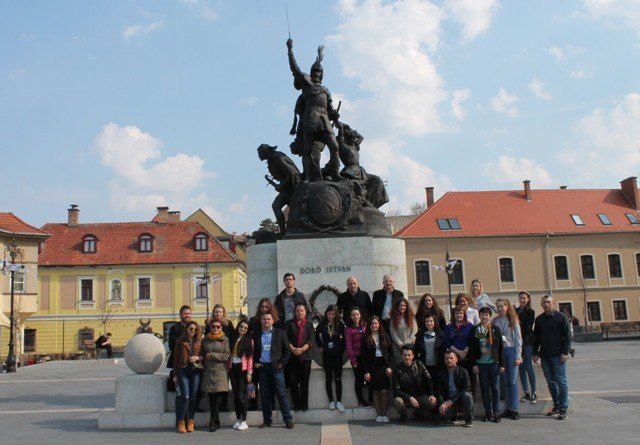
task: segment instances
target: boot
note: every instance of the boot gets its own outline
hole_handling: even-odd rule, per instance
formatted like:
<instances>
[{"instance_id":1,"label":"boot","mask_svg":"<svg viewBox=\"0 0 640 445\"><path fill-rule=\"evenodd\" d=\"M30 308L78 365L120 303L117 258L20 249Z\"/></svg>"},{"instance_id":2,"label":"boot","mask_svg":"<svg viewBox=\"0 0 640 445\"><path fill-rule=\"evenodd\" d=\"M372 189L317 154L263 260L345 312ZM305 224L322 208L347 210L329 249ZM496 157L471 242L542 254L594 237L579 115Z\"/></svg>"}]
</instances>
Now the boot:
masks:
<instances>
[{"instance_id":1,"label":"boot","mask_svg":"<svg viewBox=\"0 0 640 445\"><path fill-rule=\"evenodd\" d=\"M180 420L177 424L177 432L183 434L187 433L186 427L185 426L185 422L184 420Z\"/></svg>"},{"instance_id":2,"label":"boot","mask_svg":"<svg viewBox=\"0 0 640 445\"><path fill-rule=\"evenodd\" d=\"M190 433L195 431L194 419L189 419L187 423L186 430L186 432Z\"/></svg>"}]
</instances>

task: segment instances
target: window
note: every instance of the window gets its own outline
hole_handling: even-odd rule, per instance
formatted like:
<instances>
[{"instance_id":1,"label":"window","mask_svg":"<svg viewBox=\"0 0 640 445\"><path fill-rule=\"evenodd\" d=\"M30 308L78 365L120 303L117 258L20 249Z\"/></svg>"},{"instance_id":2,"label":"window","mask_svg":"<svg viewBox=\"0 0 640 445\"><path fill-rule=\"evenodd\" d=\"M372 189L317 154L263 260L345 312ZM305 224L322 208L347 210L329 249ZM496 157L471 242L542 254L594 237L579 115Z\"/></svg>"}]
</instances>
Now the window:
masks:
<instances>
[{"instance_id":1,"label":"window","mask_svg":"<svg viewBox=\"0 0 640 445\"><path fill-rule=\"evenodd\" d=\"M639 253L635 255L636 261L637 275L640 276L640 253Z\"/></svg>"},{"instance_id":2,"label":"window","mask_svg":"<svg viewBox=\"0 0 640 445\"><path fill-rule=\"evenodd\" d=\"M146 234L139 236L139 252L143 253L146 252L153 252L153 237L150 235Z\"/></svg>"},{"instance_id":3,"label":"window","mask_svg":"<svg viewBox=\"0 0 640 445\"><path fill-rule=\"evenodd\" d=\"M416 286L431 286L430 279L430 265L429 261L421 260L415 262Z\"/></svg>"},{"instance_id":4,"label":"window","mask_svg":"<svg viewBox=\"0 0 640 445\"><path fill-rule=\"evenodd\" d=\"M583 279L595 279L595 275L594 260L592 255L582 255L580 258L581 262L582 276Z\"/></svg>"},{"instance_id":5,"label":"window","mask_svg":"<svg viewBox=\"0 0 640 445\"><path fill-rule=\"evenodd\" d=\"M32 329L26 328L24 331L24 352L36 352L36 329Z\"/></svg>"},{"instance_id":6,"label":"window","mask_svg":"<svg viewBox=\"0 0 640 445\"><path fill-rule=\"evenodd\" d=\"M640 224L640 222L636 216L637 215L635 215L631 213L626 213L625 215L632 225L633 224Z\"/></svg>"},{"instance_id":7,"label":"window","mask_svg":"<svg viewBox=\"0 0 640 445\"><path fill-rule=\"evenodd\" d=\"M194 236L195 251L204 251L208 250L208 239L207 235L201 233Z\"/></svg>"},{"instance_id":8,"label":"window","mask_svg":"<svg viewBox=\"0 0 640 445\"><path fill-rule=\"evenodd\" d=\"M572 214L571 217L572 218L574 223L579 226L583 226L585 225L581 218L578 214Z\"/></svg>"},{"instance_id":9,"label":"window","mask_svg":"<svg viewBox=\"0 0 640 445\"><path fill-rule=\"evenodd\" d=\"M446 218L441 219L437 219L437 223L441 231L442 230L459 230L462 228L461 227L457 219L457 218Z\"/></svg>"},{"instance_id":10,"label":"window","mask_svg":"<svg viewBox=\"0 0 640 445\"><path fill-rule=\"evenodd\" d=\"M612 225L611 221L609 219L606 214L598 214L598 217L603 225Z\"/></svg>"},{"instance_id":11,"label":"window","mask_svg":"<svg viewBox=\"0 0 640 445\"><path fill-rule=\"evenodd\" d=\"M554 258L555 270L556 280L568 280L569 278L568 265L568 261L566 256L555 256Z\"/></svg>"},{"instance_id":12,"label":"window","mask_svg":"<svg viewBox=\"0 0 640 445\"><path fill-rule=\"evenodd\" d=\"M96 251L96 245L97 239L95 236L91 235L86 235L82 240L82 252L85 253L95 253Z\"/></svg>"},{"instance_id":13,"label":"window","mask_svg":"<svg viewBox=\"0 0 640 445\"><path fill-rule=\"evenodd\" d=\"M558 311L569 317L573 315L572 303L568 302L563 302L565 303L559 303L558 305Z\"/></svg>"},{"instance_id":14,"label":"window","mask_svg":"<svg viewBox=\"0 0 640 445\"><path fill-rule=\"evenodd\" d=\"M499 260L500 274L500 278L501 282L511 283L514 282L513 264L513 260L510 258L500 258Z\"/></svg>"},{"instance_id":15,"label":"window","mask_svg":"<svg viewBox=\"0 0 640 445\"><path fill-rule=\"evenodd\" d=\"M451 284L456 285L460 285L464 284L463 271L463 262L461 259L457 259L455 264L453 267L451 275Z\"/></svg>"},{"instance_id":16,"label":"window","mask_svg":"<svg viewBox=\"0 0 640 445\"><path fill-rule=\"evenodd\" d=\"M621 260L620 255L616 254L608 254L609 274L610 278L622 278L622 271Z\"/></svg>"},{"instance_id":17,"label":"window","mask_svg":"<svg viewBox=\"0 0 640 445\"><path fill-rule=\"evenodd\" d=\"M24 293L26 288L25 287L25 282L26 274L22 272L14 272L13 277L13 289L15 293Z\"/></svg>"},{"instance_id":18,"label":"window","mask_svg":"<svg viewBox=\"0 0 640 445\"><path fill-rule=\"evenodd\" d=\"M139 277L138 280L138 300L151 300L151 279L147 277Z\"/></svg>"},{"instance_id":19,"label":"window","mask_svg":"<svg viewBox=\"0 0 640 445\"><path fill-rule=\"evenodd\" d=\"M196 293L195 298L198 299L207 299L208 297L208 282L198 277L196 280Z\"/></svg>"},{"instance_id":20,"label":"window","mask_svg":"<svg viewBox=\"0 0 640 445\"><path fill-rule=\"evenodd\" d=\"M588 317L589 321L594 322L598 322L602 321L601 316L600 303L596 301L594 302L587 302Z\"/></svg>"},{"instance_id":21,"label":"window","mask_svg":"<svg viewBox=\"0 0 640 445\"><path fill-rule=\"evenodd\" d=\"M624 300L614 300L613 303L613 310L614 320L619 321L627 320L627 312L626 301Z\"/></svg>"},{"instance_id":22,"label":"window","mask_svg":"<svg viewBox=\"0 0 640 445\"><path fill-rule=\"evenodd\" d=\"M81 279L81 296L80 300L84 302L92 302L93 300L93 279Z\"/></svg>"}]
</instances>

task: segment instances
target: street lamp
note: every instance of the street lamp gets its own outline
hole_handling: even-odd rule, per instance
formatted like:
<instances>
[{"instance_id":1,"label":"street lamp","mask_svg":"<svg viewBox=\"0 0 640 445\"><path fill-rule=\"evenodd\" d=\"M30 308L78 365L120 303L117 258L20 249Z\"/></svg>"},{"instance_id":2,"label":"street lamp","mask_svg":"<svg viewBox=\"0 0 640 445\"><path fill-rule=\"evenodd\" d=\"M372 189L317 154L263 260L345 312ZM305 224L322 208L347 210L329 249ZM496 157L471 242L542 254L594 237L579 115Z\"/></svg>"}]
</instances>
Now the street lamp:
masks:
<instances>
[{"instance_id":1,"label":"street lamp","mask_svg":"<svg viewBox=\"0 0 640 445\"><path fill-rule=\"evenodd\" d=\"M9 373L16 372L17 368L17 362L15 354L15 331L14 295L15 275L16 271L23 269L24 265L20 264L16 264L16 257L19 257L22 261L22 250L18 247L14 238L11 243L6 247L4 252L3 271L8 269L10 274L10 331L9 352L5 363L6 365L6 372ZM10 261L7 265L7 253L10 257Z\"/></svg>"}]
</instances>

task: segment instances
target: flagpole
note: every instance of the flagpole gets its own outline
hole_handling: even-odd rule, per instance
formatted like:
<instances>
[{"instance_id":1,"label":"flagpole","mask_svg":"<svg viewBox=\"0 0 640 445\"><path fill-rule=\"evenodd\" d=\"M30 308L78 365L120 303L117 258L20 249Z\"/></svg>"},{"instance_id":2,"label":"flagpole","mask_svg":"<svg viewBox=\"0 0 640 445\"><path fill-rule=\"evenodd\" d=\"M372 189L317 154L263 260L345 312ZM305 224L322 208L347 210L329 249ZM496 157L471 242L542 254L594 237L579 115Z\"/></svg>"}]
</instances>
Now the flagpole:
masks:
<instances>
[{"instance_id":1,"label":"flagpole","mask_svg":"<svg viewBox=\"0 0 640 445\"><path fill-rule=\"evenodd\" d=\"M450 312L450 322L453 322L453 307L451 287L451 280L452 268L450 264L450 257L447 244L445 246L446 254L445 258L446 270L448 282L448 300Z\"/></svg>"}]
</instances>

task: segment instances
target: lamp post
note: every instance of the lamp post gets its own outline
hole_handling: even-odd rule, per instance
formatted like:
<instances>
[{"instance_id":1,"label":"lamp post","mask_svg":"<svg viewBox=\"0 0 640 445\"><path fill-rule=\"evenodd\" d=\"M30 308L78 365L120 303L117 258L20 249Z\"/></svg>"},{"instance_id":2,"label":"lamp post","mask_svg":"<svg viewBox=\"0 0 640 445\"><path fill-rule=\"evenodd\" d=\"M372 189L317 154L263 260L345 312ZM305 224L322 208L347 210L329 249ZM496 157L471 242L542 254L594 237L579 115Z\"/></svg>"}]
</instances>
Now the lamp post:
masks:
<instances>
[{"instance_id":1,"label":"lamp post","mask_svg":"<svg viewBox=\"0 0 640 445\"><path fill-rule=\"evenodd\" d=\"M453 269L453 265L451 263L450 254L449 256L448 246L445 246L446 251L445 260L445 264L446 264L445 268L447 276L448 286L448 300L450 312L450 320L453 321L453 306L452 301L451 282Z\"/></svg>"},{"instance_id":2,"label":"lamp post","mask_svg":"<svg viewBox=\"0 0 640 445\"><path fill-rule=\"evenodd\" d=\"M14 301L14 286L15 274L17 270L24 268L23 264L18 266L15 262L17 256L22 257L22 250L17 245L14 238L11 243L5 249L5 268L9 267L10 279L10 335L8 356L5 363L6 365L6 373L12 373L17 371L17 360L15 354L15 324ZM10 264L6 265L6 258L7 252L10 258Z\"/></svg>"}]
</instances>

